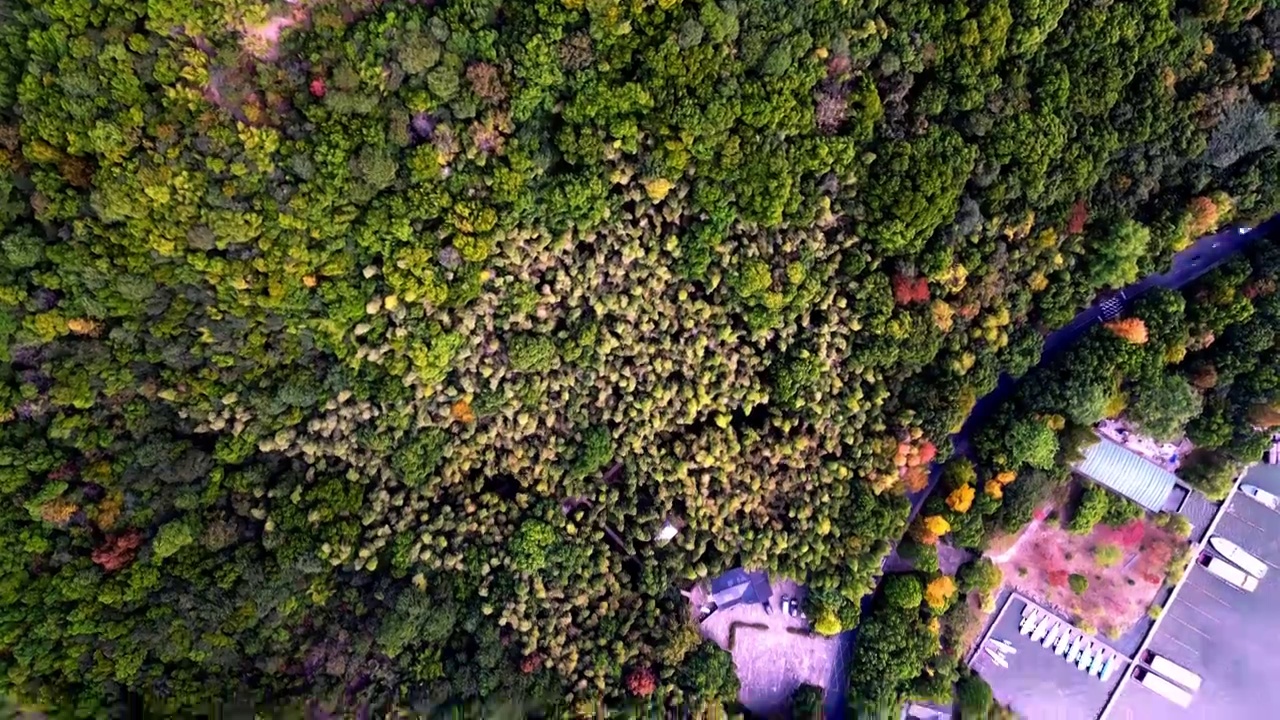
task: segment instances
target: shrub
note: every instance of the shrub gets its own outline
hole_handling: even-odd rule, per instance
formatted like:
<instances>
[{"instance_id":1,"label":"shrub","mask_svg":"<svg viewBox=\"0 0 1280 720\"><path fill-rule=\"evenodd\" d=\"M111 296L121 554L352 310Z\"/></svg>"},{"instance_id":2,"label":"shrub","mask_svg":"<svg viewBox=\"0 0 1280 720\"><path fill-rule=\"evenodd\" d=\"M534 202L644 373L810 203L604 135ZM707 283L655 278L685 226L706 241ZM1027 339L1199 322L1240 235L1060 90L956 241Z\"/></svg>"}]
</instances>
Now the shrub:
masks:
<instances>
[{"instance_id":1,"label":"shrub","mask_svg":"<svg viewBox=\"0 0 1280 720\"><path fill-rule=\"evenodd\" d=\"M1087 590L1089 586L1088 578L1083 575L1074 573L1069 576L1068 583L1072 591L1078 595L1083 595Z\"/></svg>"},{"instance_id":2,"label":"shrub","mask_svg":"<svg viewBox=\"0 0 1280 720\"><path fill-rule=\"evenodd\" d=\"M763 623L751 623L740 621L730 623L728 637L728 649L731 653L735 649L739 631L744 629L761 631L768 630L769 626Z\"/></svg>"},{"instance_id":3,"label":"shrub","mask_svg":"<svg viewBox=\"0 0 1280 720\"><path fill-rule=\"evenodd\" d=\"M1155 620L1159 618L1162 614L1162 607L1158 604L1153 603L1147 610L1146 613L1150 619Z\"/></svg>"},{"instance_id":4,"label":"shrub","mask_svg":"<svg viewBox=\"0 0 1280 720\"><path fill-rule=\"evenodd\" d=\"M1099 567L1108 568L1112 567L1119 563L1123 556L1123 552L1118 546L1111 544L1105 544L1099 546L1094 549L1094 561Z\"/></svg>"},{"instance_id":5,"label":"shrub","mask_svg":"<svg viewBox=\"0 0 1280 720\"><path fill-rule=\"evenodd\" d=\"M990 711L993 701L992 691L988 683L976 674L970 673L960 679L956 686L956 695L962 718L986 718Z\"/></svg>"},{"instance_id":6,"label":"shrub","mask_svg":"<svg viewBox=\"0 0 1280 720\"><path fill-rule=\"evenodd\" d=\"M1183 514L1162 512L1157 515L1155 522L1156 525L1182 538L1188 538L1193 528L1191 523Z\"/></svg>"},{"instance_id":7,"label":"shrub","mask_svg":"<svg viewBox=\"0 0 1280 720\"><path fill-rule=\"evenodd\" d=\"M1182 578L1187 569L1188 563L1191 553L1191 549L1190 545L1184 545L1173 552L1165 567L1166 577L1166 583L1171 584L1177 584Z\"/></svg>"}]
</instances>

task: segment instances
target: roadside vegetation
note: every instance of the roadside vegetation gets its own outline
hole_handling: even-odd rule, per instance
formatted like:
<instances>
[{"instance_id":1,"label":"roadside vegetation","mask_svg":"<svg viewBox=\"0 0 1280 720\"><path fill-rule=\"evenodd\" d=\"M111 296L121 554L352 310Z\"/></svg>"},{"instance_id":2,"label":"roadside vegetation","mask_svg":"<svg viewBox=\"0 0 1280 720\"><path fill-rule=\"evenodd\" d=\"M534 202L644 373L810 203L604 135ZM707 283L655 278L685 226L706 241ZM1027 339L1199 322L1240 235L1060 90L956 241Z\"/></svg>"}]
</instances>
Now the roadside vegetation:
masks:
<instances>
[{"instance_id":1,"label":"roadside vegetation","mask_svg":"<svg viewBox=\"0 0 1280 720\"><path fill-rule=\"evenodd\" d=\"M343 716L434 706L479 715L516 698L529 713L584 716L629 706L722 710L739 692L727 654L700 641L681 590L739 564L803 581L823 633L862 627L852 685L862 703L950 693L969 593L983 592L986 575L954 579L927 565L941 536L972 549L1026 522L1093 420L1122 412L1160 435L1186 430L1200 448L1187 478L1217 495L1263 437L1246 429L1275 423L1276 255L1270 250L1230 263L1182 296L1159 292L1046 367L974 438L975 457L954 459L949 437L1003 373L1020 378L1038 363L1045 334L1105 293L1161 269L1196 237L1280 209L1273 52L1280 48L1280 11L1226 3L870 0L442 0L438 2L84 2L20 0L0 4L0 625L0 694L51 717L184 716L232 699L285 715L302 707ZM933 462L947 462L940 490L911 529L921 589L860 617L860 602L909 516L905 492L925 489Z\"/></svg>"}]
</instances>

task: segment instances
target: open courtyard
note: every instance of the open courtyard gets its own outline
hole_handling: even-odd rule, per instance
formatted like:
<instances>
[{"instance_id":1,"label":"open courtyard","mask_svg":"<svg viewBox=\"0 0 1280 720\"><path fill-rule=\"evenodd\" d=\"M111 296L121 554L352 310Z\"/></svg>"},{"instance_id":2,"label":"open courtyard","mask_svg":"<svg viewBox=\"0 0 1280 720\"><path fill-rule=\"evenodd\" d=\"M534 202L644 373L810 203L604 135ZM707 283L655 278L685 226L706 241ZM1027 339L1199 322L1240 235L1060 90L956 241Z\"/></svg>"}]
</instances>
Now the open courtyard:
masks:
<instances>
[{"instance_id":1,"label":"open courtyard","mask_svg":"<svg viewBox=\"0 0 1280 720\"><path fill-rule=\"evenodd\" d=\"M764 715L784 711L793 692L802 684L818 686L828 690L827 707L837 705L842 692L851 644L851 632L829 637L808 633L809 620L788 616L780 607L781 597L803 597L804 590L792 580L778 579L772 583L771 612L767 613L761 603L745 603L712 613L699 627L703 635L731 652L741 687L739 701L754 713ZM705 589L698 586L691 594L692 608L700 607L706 598Z\"/></svg>"},{"instance_id":2,"label":"open courtyard","mask_svg":"<svg viewBox=\"0 0 1280 720\"><path fill-rule=\"evenodd\" d=\"M1117 529L1099 525L1088 535L1075 535L1063 529L1058 522L1045 519L1031 524L1015 546L997 559L1008 583L1027 596L1070 615L1075 621L1104 633L1121 634L1143 617L1164 581L1169 562L1186 544L1185 540L1145 519L1134 520Z\"/></svg>"}]
</instances>

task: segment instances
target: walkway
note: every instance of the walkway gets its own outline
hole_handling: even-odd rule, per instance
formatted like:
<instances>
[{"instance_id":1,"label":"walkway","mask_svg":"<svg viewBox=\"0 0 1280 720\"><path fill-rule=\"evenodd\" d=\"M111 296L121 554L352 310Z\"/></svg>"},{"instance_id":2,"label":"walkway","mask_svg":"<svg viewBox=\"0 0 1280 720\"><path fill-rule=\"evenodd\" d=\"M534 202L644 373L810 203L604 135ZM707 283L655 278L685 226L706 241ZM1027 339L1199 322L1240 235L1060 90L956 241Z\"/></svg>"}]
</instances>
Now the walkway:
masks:
<instances>
[{"instance_id":1,"label":"walkway","mask_svg":"<svg viewBox=\"0 0 1280 720\"><path fill-rule=\"evenodd\" d=\"M1034 518L1028 524L1020 533L1013 544L1007 549L998 555L992 556L988 556L991 561L998 564L1008 561L1019 550L1022 545L1029 537L1033 535L1043 521L1038 518Z\"/></svg>"}]
</instances>

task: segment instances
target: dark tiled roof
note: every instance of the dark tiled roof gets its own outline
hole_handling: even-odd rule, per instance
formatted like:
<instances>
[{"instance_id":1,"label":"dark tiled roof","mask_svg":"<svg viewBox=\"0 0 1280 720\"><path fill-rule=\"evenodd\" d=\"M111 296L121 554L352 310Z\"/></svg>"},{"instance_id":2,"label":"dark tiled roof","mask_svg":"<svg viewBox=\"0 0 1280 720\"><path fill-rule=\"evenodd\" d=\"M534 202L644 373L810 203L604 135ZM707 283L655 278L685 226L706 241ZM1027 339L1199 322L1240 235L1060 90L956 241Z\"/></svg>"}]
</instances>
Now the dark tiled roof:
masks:
<instances>
[{"instance_id":1,"label":"dark tiled roof","mask_svg":"<svg viewBox=\"0 0 1280 720\"><path fill-rule=\"evenodd\" d=\"M711 581L711 599L720 610L742 603L763 603L771 598L771 590L767 573L762 571L748 572L741 568L736 568Z\"/></svg>"}]
</instances>

